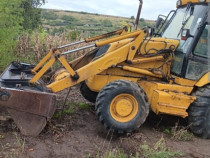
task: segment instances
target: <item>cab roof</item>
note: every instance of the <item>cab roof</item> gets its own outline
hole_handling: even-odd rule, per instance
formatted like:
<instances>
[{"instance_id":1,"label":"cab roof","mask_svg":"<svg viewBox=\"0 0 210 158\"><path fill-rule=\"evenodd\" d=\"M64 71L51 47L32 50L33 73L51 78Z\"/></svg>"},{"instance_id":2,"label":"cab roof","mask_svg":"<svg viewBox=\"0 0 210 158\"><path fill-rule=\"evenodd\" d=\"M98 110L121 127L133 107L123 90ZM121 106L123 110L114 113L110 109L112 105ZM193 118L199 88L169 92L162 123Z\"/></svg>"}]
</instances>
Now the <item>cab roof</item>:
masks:
<instances>
[{"instance_id":1,"label":"cab roof","mask_svg":"<svg viewBox=\"0 0 210 158\"><path fill-rule=\"evenodd\" d=\"M204 3L205 4L210 3L210 0L178 0L177 3L177 7L182 7L180 6L187 5L189 2L194 3Z\"/></svg>"}]
</instances>

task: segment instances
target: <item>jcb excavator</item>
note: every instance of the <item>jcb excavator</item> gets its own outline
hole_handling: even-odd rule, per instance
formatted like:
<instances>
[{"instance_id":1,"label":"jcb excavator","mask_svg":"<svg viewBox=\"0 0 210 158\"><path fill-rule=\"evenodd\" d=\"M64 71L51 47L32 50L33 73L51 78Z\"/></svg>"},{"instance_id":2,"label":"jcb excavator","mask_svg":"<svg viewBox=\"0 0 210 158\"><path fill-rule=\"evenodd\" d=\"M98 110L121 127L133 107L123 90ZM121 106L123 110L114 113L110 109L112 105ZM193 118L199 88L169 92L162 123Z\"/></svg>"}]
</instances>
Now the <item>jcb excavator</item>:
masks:
<instances>
[{"instance_id":1,"label":"jcb excavator","mask_svg":"<svg viewBox=\"0 0 210 158\"><path fill-rule=\"evenodd\" d=\"M141 126L145 121L150 110L158 114L165 114L179 116L188 119L191 131L198 136L205 138L210 138L210 59L209 45L210 27L209 8L210 0L179 0L177 3L177 10L170 12L168 16L162 16L161 14L156 22L156 29L149 28L145 28L131 32L129 27L106 34L90 38L74 43L69 44L53 49L36 65L14 62L2 73L0 81L0 105L6 107L11 116L23 134L28 135L38 135L46 125L47 120L51 118L55 110L56 98L55 93L81 83L81 92L86 99L95 103L96 113L100 121L106 128L118 133L131 132ZM83 56L72 61L69 64L64 55L91 47L95 48ZM64 52L63 49L80 43L90 43L90 45L80 48ZM63 66L55 72L50 69L57 60Z\"/></svg>"}]
</instances>

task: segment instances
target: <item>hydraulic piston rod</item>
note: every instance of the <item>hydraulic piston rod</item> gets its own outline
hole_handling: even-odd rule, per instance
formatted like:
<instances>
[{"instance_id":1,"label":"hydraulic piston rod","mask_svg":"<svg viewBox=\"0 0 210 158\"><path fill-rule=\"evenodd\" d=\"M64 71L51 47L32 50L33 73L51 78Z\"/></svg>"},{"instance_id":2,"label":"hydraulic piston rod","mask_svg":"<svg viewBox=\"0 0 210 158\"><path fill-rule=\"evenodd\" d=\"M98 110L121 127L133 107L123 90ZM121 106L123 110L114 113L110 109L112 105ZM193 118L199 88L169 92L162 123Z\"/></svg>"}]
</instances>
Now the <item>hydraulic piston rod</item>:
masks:
<instances>
[{"instance_id":1,"label":"hydraulic piston rod","mask_svg":"<svg viewBox=\"0 0 210 158\"><path fill-rule=\"evenodd\" d=\"M93 45L90 45L83 47L77 49L71 50L61 53L63 55L69 54L75 52L86 49L97 46L95 44L91 44Z\"/></svg>"},{"instance_id":2,"label":"hydraulic piston rod","mask_svg":"<svg viewBox=\"0 0 210 158\"><path fill-rule=\"evenodd\" d=\"M75 45L80 44L86 42L85 40L81 40L81 41L76 42L65 45L59 47L56 49L61 49Z\"/></svg>"}]
</instances>

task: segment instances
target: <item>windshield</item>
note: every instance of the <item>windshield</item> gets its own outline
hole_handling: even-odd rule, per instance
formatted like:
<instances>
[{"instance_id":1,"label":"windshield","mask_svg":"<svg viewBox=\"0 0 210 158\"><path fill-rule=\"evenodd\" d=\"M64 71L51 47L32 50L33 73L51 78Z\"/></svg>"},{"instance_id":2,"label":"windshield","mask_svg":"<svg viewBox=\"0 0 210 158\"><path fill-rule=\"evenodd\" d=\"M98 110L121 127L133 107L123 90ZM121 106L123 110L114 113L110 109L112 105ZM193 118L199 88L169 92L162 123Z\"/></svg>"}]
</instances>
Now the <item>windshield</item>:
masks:
<instances>
[{"instance_id":1,"label":"windshield","mask_svg":"<svg viewBox=\"0 0 210 158\"><path fill-rule=\"evenodd\" d=\"M173 39L177 39L180 40L180 44L178 50L179 50L185 53L185 45L188 45L190 41L189 40L185 41L181 40L181 35L182 29L190 29L190 33L193 37L194 36L203 19L206 12L207 6L201 5L193 5L190 4L182 8L177 9L176 13L175 14L170 21L164 32L162 33L162 37Z\"/></svg>"}]
</instances>

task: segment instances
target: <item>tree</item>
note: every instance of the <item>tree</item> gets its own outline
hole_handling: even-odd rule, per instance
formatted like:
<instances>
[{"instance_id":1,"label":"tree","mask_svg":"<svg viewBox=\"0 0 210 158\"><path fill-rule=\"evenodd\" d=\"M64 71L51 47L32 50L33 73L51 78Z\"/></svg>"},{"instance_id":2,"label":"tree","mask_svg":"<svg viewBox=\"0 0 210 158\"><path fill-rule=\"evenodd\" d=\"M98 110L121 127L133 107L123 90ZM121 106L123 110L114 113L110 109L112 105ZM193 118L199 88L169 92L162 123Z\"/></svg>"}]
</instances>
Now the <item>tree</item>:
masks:
<instances>
[{"instance_id":1,"label":"tree","mask_svg":"<svg viewBox=\"0 0 210 158\"><path fill-rule=\"evenodd\" d=\"M144 18L140 18L140 22L145 22L145 19Z\"/></svg>"},{"instance_id":2,"label":"tree","mask_svg":"<svg viewBox=\"0 0 210 158\"><path fill-rule=\"evenodd\" d=\"M23 18L22 16L23 10L20 6L22 1L20 0L10 0L8 3L8 0L1 0L0 3L0 70L2 70L5 65L6 61L8 61L13 57L13 53L12 53L16 46L18 34L20 34L20 33L22 29Z\"/></svg>"},{"instance_id":3,"label":"tree","mask_svg":"<svg viewBox=\"0 0 210 158\"><path fill-rule=\"evenodd\" d=\"M41 23L41 9L39 7L45 3L45 0L22 0L22 2L21 6L23 9L23 18L24 20L22 25L25 30L33 30L38 27Z\"/></svg>"},{"instance_id":4,"label":"tree","mask_svg":"<svg viewBox=\"0 0 210 158\"><path fill-rule=\"evenodd\" d=\"M131 16L131 19L135 19L135 17L133 16Z\"/></svg>"}]
</instances>

